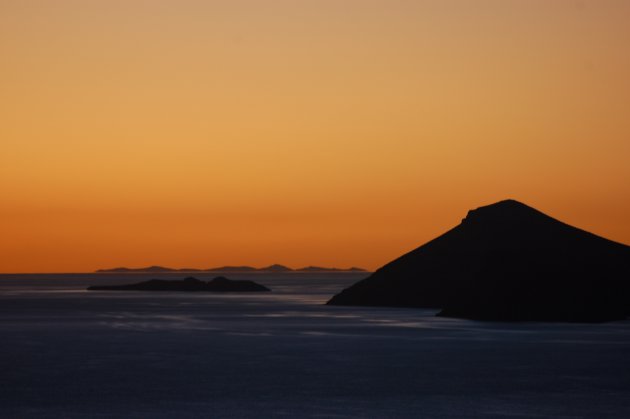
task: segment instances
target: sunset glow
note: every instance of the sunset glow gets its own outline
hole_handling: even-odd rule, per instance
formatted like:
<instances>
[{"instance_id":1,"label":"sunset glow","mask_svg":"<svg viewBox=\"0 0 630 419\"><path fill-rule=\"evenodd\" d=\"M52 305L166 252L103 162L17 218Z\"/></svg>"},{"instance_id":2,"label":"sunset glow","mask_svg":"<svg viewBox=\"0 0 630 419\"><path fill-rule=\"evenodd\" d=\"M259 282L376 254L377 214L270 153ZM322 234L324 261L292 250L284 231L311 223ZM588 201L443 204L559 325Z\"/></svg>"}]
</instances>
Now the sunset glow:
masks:
<instances>
[{"instance_id":1,"label":"sunset glow","mask_svg":"<svg viewBox=\"0 0 630 419\"><path fill-rule=\"evenodd\" d=\"M517 199L565 222L628 245L630 239L630 1L441 1L312 0L140 1L0 0L0 272L79 272L111 267L157 265L204 268L231 264L263 266L278 262L294 267L309 265L375 268L457 224L469 209L507 198Z\"/></svg>"}]
</instances>

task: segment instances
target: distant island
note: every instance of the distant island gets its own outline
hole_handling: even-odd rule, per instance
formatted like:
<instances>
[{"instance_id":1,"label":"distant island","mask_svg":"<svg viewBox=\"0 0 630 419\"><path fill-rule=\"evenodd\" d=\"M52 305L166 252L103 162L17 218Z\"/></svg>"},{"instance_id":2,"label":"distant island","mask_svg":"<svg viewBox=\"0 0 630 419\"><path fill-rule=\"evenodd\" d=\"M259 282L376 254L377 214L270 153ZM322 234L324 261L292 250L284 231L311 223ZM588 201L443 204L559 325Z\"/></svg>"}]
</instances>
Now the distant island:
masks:
<instances>
[{"instance_id":1,"label":"distant island","mask_svg":"<svg viewBox=\"0 0 630 419\"><path fill-rule=\"evenodd\" d=\"M514 200L507 200L471 210L458 226L382 267L367 278L342 291L331 299L327 304L335 305L411 307L442 309L438 316L495 321L535 321L600 322L625 319L630 313L630 247L595 235L559 221L533 208Z\"/></svg>"},{"instance_id":2,"label":"distant island","mask_svg":"<svg viewBox=\"0 0 630 419\"><path fill-rule=\"evenodd\" d=\"M225 272L236 273L259 272L276 272L274 273L288 272L368 272L363 268L353 267L345 269L341 268L332 268L315 266L311 266L295 269L279 264L274 264L269 266L258 268L250 266L224 266L205 269L191 268L174 268L159 266L153 266L137 268L120 267L109 269L98 269L96 273L157 273L180 272Z\"/></svg>"},{"instance_id":3,"label":"distant island","mask_svg":"<svg viewBox=\"0 0 630 419\"><path fill-rule=\"evenodd\" d=\"M133 284L117 285L89 286L86 290L95 291L176 291L199 292L267 292L272 290L253 281L245 280L233 280L223 277L218 277L206 282L193 277L188 277L181 280L166 280L154 279Z\"/></svg>"}]
</instances>

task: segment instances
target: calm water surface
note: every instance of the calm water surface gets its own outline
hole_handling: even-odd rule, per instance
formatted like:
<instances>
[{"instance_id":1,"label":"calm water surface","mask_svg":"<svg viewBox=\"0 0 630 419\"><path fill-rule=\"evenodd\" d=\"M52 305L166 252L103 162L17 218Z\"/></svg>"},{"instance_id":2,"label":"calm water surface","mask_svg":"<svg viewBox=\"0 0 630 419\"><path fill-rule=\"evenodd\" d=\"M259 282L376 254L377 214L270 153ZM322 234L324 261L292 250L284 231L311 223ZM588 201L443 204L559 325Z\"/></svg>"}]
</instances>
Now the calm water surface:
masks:
<instances>
[{"instance_id":1,"label":"calm water surface","mask_svg":"<svg viewBox=\"0 0 630 419\"><path fill-rule=\"evenodd\" d=\"M355 418L630 418L630 321L593 325L517 323L507 324L436 318L432 310L332 307L322 305L333 294L363 278L367 274L264 274L228 275L234 279L252 279L273 289L273 293L241 294L117 292L85 292L87 285L135 282L152 278L180 278L184 275L120 274L0 275L0 418ZM197 278L208 279L214 275L196 274Z\"/></svg>"}]
</instances>

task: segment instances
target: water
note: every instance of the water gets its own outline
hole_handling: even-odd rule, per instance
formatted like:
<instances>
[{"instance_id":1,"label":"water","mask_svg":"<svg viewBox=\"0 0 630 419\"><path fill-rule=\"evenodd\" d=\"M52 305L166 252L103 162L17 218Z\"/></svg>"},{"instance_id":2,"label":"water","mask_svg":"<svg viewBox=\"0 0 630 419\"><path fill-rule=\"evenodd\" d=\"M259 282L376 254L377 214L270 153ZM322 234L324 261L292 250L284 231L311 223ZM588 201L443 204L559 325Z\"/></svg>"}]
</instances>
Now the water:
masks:
<instances>
[{"instance_id":1,"label":"water","mask_svg":"<svg viewBox=\"0 0 630 419\"><path fill-rule=\"evenodd\" d=\"M630 418L630 321L593 325L520 323L516 324L487 323L434 317L434 310L334 307L322 305L330 296L362 278L366 274L254 274L228 276L235 279L251 279L273 289L273 293L241 294L118 292L85 292L87 285L135 282L152 278L180 278L182 274L167 275L145 274L0 275L0 417L5 418L498 418L538 417L569 418ZM213 275L194 275L206 279Z\"/></svg>"}]
</instances>

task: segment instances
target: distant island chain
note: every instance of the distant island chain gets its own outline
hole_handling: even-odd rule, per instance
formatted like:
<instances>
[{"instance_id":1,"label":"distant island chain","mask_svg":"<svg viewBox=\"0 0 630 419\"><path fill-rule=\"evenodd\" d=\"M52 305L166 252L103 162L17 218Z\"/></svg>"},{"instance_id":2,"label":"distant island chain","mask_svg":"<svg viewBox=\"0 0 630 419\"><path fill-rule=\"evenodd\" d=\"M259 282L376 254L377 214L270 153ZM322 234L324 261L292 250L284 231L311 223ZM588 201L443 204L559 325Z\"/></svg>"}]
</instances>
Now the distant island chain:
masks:
<instances>
[{"instance_id":1,"label":"distant island chain","mask_svg":"<svg viewBox=\"0 0 630 419\"><path fill-rule=\"evenodd\" d=\"M159 266L153 266L137 268L120 267L109 269L100 269L95 272L100 273L157 273L180 272L224 272L241 273L252 272L270 272L274 273L291 272L367 272L366 270L358 267L353 267L345 269L332 267L332 268L327 267L311 266L295 269L279 264L274 264L269 266L258 268L250 266L224 266L205 269L191 268L174 268Z\"/></svg>"}]
</instances>

